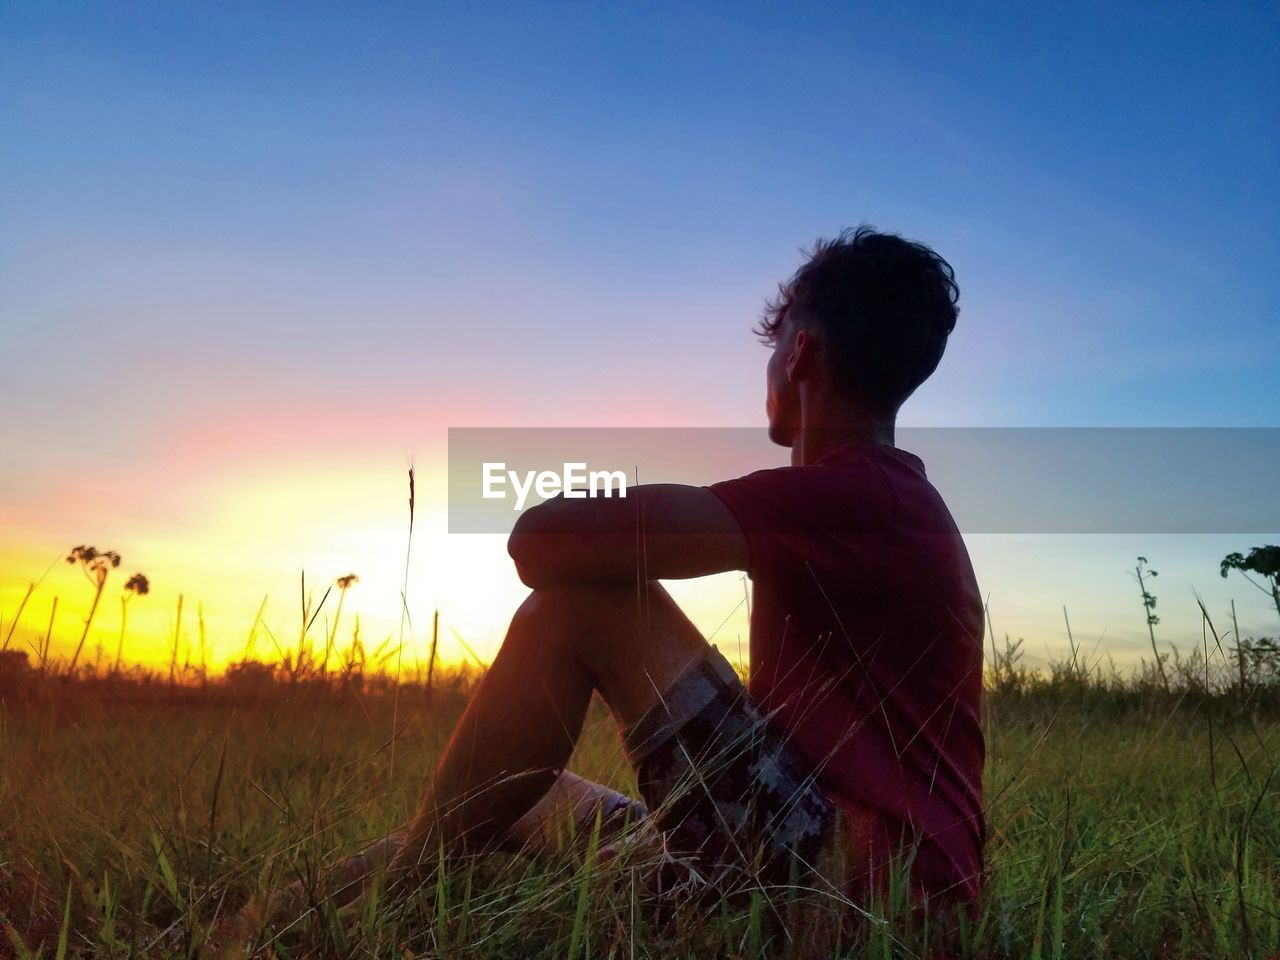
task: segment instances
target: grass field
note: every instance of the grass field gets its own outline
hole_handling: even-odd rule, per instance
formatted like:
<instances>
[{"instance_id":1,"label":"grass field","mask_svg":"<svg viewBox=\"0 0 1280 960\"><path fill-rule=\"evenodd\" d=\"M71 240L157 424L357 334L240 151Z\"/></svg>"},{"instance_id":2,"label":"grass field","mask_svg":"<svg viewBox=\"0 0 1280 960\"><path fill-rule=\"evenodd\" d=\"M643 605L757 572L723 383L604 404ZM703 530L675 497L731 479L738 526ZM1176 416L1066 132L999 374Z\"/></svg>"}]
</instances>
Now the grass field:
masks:
<instances>
[{"instance_id":1,"label":"grass field","mask_svg":"<svg viewBox=\"0 0 1280 960\"><path fill-rule=\"evenodd\" d=\"M429 705L421 687L274 682L251 689L88 678L8 680L0 721L0 956L196 956L210 920L282 880L309 877L407 818L465 700L466 676L445 676ZM1168 691L1156 677L1088 676L1063 664L1050 675L1025 672L1007 655L989 677L987 707L990 880L980 910L946 941L895 903L873 905L850 956L1095 957L1269 957L1280 943L1280 701L1273 686L1204 683L1202 660L1170 672ZM410 903L393 908L375 892L345 912L319 912L283 932L273 947L279 956L586 957L774 956L767 895L655 917L628 858L596 864L590 845L576 844L550 860L500 856L451 866ZM612 724L597 702L573 762L574 770L622 788L633 788Z\"/></svg>"}]
</instances>

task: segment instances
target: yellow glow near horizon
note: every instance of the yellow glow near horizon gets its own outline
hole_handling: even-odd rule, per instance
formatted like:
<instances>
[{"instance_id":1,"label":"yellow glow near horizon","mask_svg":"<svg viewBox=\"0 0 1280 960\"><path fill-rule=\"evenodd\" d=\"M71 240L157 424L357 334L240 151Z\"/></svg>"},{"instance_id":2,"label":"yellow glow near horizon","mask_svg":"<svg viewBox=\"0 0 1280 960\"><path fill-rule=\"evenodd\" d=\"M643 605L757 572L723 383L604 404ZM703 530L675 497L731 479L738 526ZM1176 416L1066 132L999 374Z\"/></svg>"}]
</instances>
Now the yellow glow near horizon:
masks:
<instances>
[{"instance_id":1,"label":"yellow glow near horizon","mask_svg":"<svg viewBox=\"0 0 1280 960\"><path fill-rule=\"evenodd\" d=\"M276 662L298 650L302 622L299 571L290 589L251 598L233 590L192 593L172 587L155 587L148 596L129 599L123 649L123 664L167 672L176 638L178 666L205 664L212 674L220 673L229 663L248 658ZM402 659L407 666L426 662L428 655L433 611L440 610L439 663L491 660L499 645L508 620L527 592L512 572L500 572L505 555L501 537L471 535L448 538L450 562L425 563L442 571L435 590L418 575L411 579ZM75 569L59 564L41 581L23 607L9 648L24 651L35 664L56 603L56 616L48 655L65 661L74 652L93 601L94 587ZM686 612L731 660L745 661L748 628L741 575L727 574L698 581L667 584ZM394 650L400 645L399 584L388 592L386 581L403 575L372 577L372 585L353 567L360 579L345 596L329 669L333 668L351 645L356 627L366 652ZM115 660L121 638L123 584L128 577L117 570L108 581L79 661L109 668ZM313 614L325 592L333 588L304 640L311 655L320 655L333 631L339 591L333 579L307 572L306 586ZM0 642L9 631L28 587L8 582L0 592L5 617L0 623ZM183 599L181 630L176 630L179 596ZM393 605L371 602L370 589ZM446 592L448 601L432 602Z\"/></svg>"},{"instance_id":2,"label":"yellow glow near horizon","mask_svg":"<svg viewBox=\"0 0 1280 960\"><path fill-rule=\"evenodd\" d=\"M137 570L150 577L151 593L129 599L123 661L167 672L176 639L178 664L204 662L213 673L244 657L278 661L304 643L319 654L333 631L339 593L334 580L353 572L359 579L345 594L332 663L351 644L357 624L366 651L395 649L401 641L401 594L406 584L407 478L402 472L327 469L323 485L310 483L294 469L234 479L175 528L149 523L130 540L90 541L100 549L119 549L124 563L109 576L79 662L113 664L120 644L123 584ZM442 470L418 468L413 540L409 558L403 663L426 662L434 610L441 613L438 657L444 663L493 658L511 615L527 593L510 564L502 534L448 534ZM77 567L60 561L66 548L33 541L29 532L24 541L5 545L6 564L0 571L0 643L8 632L29 583L38 583L13 633L12 646L31 654L42 645L55 599L57 614L49 650L51 656L69 658L81 636L96 590ZM697 624L734 656L740 644L745 652L746 618L741 577L727 575L671 588ZM313 625L304 640L301 578L304 572ZM183 600L181 629L177 621L179 597Z\"/></svg>"}]
</instances>

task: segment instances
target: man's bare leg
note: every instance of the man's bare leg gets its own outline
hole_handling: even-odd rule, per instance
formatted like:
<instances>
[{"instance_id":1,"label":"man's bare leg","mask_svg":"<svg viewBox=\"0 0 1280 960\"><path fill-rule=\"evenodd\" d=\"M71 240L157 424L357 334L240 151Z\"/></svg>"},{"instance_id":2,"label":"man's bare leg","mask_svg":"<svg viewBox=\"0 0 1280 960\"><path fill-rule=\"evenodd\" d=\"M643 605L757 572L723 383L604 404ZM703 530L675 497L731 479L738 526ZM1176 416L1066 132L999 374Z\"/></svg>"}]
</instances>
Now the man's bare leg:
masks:
<instances>
[{"instance_id":1,"label":"man's bare leg","mask_svg":"<svg viewBox=\"0 0 1280 960\"><path fill-rule=\"evenodd\" d=\"M593 803L613 803L612 791L563 771L578 736L593 690L600 690L621 728L632 726L691 662L707 654L707 642L657 582L636 588L590 587L535 590L516 612L500 652L468 705L437 768L436 778L413 821L339 864L313 892L296 881L273 894L265 907L253 904L228 920L220 939L234 940L253 935L265 924L293 921L314 903L327 900L339 908L360 896L371 874L391 861L400 874L411 873L419 863L435 861L435 846L443 840L456 849L458 838L522 845L531 853L547 851L547 821L568 801L582 825L594 822ZM416 837L411 854L405 840ZM452 811L446 819L438 811Z\"/></svg>"},{"instance_id":2,"label":"man's bare leg","mask_svg":"<svg viewBox=\"0 0 1280 960\"><path fill-rule=\"evenodd\" d=\"M689 664L706 655L707 642L659 584L649 583L637 588L594 586L535 590L517 611L498 656L473 695L437 767L434 780L410 828L408 842L393 861L393 872L403 879L415 874L419 865L434 862L441 848L449 852L489 849L543 797L564 768L578 738L593 691L599 690L621 728L636 723Z\"/></svg>"}]
</instances>

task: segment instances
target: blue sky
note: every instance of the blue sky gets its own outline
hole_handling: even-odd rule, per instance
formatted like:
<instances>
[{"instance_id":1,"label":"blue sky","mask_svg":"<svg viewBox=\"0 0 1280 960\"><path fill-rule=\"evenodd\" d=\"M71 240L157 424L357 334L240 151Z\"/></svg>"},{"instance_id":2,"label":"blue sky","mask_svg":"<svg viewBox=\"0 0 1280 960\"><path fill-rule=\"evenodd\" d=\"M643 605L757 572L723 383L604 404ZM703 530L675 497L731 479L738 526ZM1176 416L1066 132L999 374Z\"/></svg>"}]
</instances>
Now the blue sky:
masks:
<instances>
[{"instance_id":1,"label":"blue sky","mask_svg":"<svg viewBox=\"0 0 1280 960\"><path fill-rule=\"evenodd\" d=\"M14 543L89 527L141 545L173 541L194 508L181 494L199 478L257 476L299 462L318 486L357 459L398 476L407 456L439 458L447 425L759 424L764 353L748 333L765 295L799 263L799 246L859 221L929 242L955 265L961 289L961 319L939 372L903 410L903 423L953 425L1277 425L1280 222L1280 18L1273 4L991 6L830 4L98 5L8 2L0 10L0 352L3 356L0 509ZM0 581L28 578L16 559Z\"/></svg>"}]
</instances>

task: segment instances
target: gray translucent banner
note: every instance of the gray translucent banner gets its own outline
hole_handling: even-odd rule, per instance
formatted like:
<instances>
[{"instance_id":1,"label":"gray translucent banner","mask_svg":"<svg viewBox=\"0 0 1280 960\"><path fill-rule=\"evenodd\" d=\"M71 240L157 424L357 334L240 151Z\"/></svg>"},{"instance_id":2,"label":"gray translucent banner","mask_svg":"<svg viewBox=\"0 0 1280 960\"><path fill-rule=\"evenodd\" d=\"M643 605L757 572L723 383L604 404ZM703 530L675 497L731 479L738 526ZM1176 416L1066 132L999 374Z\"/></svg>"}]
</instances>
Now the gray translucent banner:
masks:
<instances>
[{"instance_id":1,"label":"gray translucent banner","mask_svg":"<svg viewBox=\"0 0 1280 960\"><path fill-rule=\"evenodd\" d=\"M1280 472L1280 428L898 428L895 445L920 457L933 484L940 490L961 530L970 533L1160 533L1187 534L1280 532L1276 487ZM569 487L584 494L618 495L619 482L705 484L788 463L790 451L770 444L763 428L450 428L448 432L448 521L450 533L508 533L521 512Z\"/></svg>"}]
</instances>

